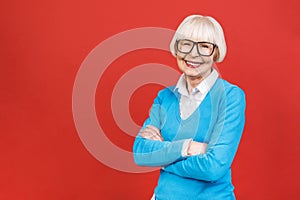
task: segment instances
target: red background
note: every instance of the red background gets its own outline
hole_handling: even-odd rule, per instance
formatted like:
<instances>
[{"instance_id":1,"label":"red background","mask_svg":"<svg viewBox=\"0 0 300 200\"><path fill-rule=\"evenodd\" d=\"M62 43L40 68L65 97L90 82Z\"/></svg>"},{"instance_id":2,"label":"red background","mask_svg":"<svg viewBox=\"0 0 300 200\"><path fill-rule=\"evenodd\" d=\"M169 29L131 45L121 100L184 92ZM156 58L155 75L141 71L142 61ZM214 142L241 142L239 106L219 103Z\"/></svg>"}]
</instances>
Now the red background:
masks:
<instances>
[{"instance_id":1,"label":"red background","mask_svg":"<svg viewBox=\"0 0 300 200\"><path fill-rule=\"evenodd\" d=\"M72 91L75 78L81 64L90 51L102 41L117 33L133 28L150 26L176 29L181 20L188 15L196 13L214 16L224 28L228 45L228 53L224 62L218 65L223 78L241 86L247 94L247 122L241 144L233 166L233 179L237 198L244 200L265 200L300 199L299 191L299 143L299 125L296 121L299 113L299 94L298 77L299 69L298 48L300 37L299 6L296 0L285 1L257 0L248 1L232 0L226 1L222 0L150 1L78 1L64 0L40 1L36 0L22 1L13 0L1 2L0 10L1 30L0 56L1 60L0 85L1 94L0 119L1 124L0 143L0 199L31 199L149 199L157 180L157 172L142 174L130 174L114 170L102 164L87 151L81 142L75 128L72 115ZM99 96L101 92L109 94L119 76L137 64L152 62L163 63L177 67L172 55L156 50L144 50L130 53L116 60L109 68L99 83L96 98L98 111L104 104ZM134 120L139 123L144 120L153 98L161 87L156 85L147 85L136 91L132 97L130 107ZM97 113L105 126L109 138L116 144L125 149L131 149L133 139L117 128L111 117L111 111L107 108L104 113ZM119 71L117 66L122 63L123 67Z\"/></svg>"}]
</instances>

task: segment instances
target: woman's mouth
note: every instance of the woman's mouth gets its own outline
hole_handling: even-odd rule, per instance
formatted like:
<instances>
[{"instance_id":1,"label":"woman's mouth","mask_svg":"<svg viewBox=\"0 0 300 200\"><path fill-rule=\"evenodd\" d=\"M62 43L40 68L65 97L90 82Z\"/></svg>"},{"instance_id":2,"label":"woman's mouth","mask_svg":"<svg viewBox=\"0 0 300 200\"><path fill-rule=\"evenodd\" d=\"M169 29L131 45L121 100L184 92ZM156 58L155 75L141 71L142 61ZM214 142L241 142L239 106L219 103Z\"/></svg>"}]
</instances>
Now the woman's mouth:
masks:
<instances>
[{"instance_id":1,"label":"woman's mouth","mask_svg":"<svg viewBox=\"0 0 300 200\"><path fill-rule=\"evenodd\" d=\"M185 60L185 62L187 66L187 67L192 68L197 68L203 63L199 62L194 62Z\"/></svg>"}]
</instances>

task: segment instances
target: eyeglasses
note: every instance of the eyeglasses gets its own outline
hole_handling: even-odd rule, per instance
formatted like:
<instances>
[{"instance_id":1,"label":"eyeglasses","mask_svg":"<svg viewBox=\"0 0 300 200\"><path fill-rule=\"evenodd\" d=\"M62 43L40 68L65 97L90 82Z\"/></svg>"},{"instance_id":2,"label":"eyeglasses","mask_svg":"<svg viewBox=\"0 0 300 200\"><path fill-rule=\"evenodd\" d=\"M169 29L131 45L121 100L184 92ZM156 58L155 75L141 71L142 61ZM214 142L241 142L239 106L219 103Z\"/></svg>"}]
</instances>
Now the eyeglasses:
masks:
<instances>
[{"instance_id":1,"label":"eyeglasses","mask_svg":"<svg viewBox=\"0 0 300 200\"><path fill-rule=\"evenodd\" d=\"M217 46L218 45L208 42L195 42L191 40L185 39L181 39L176 41L176 46L178 51L184 54L188 54L191 52L195 45L197 46L197 51L199 55L204 56L210 56L213 54L214 50Z\"/></svg>"}]
</instances>

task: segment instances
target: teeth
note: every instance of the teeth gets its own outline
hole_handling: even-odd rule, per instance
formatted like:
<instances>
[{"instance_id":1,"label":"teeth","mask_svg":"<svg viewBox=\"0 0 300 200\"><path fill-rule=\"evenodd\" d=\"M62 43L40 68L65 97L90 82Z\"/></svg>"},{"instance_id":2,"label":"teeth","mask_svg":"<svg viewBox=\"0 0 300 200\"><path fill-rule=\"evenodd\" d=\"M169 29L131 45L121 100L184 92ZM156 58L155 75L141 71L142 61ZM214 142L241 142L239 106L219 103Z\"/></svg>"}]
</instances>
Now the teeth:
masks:
<instances>
[{"instance_id":1,"label":"teeth","mask_svg":"<svg viewBox=\"0 0 300 200\"><path fill-rule=\"evenodd\" d=\"M199 66L201 64L199 63L198 63L186 61L187 63L187 64L195 66Z\"/></svg>"}]
</instances>

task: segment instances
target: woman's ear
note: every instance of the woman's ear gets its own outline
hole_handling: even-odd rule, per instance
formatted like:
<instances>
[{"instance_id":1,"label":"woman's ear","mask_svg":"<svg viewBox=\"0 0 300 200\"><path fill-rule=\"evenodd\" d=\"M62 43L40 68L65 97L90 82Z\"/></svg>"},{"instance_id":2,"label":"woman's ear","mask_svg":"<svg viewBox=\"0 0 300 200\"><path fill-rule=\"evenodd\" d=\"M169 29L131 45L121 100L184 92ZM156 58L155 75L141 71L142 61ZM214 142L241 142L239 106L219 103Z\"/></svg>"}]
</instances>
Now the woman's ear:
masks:
<instances>
[{"instance_id":1,"label":"woman's ear","mask_svg":"<svg viewBox=\"0 0 300 200\"><path fill-rule=\"evenodd\" d=\"M177 56L177 46L175 42L174 45L174 55Z\"/></svg>"},{"instance_id":2,"label":"woman's ear","mask_svg":"<svg viewBox=\"0 0 300 200\"><path fill-rule=\"evenodd\" d=\"M220 55L218 47L216 46L214 53L213 60L215 62L219 59Z\"/></svg>"}]
</instances>

